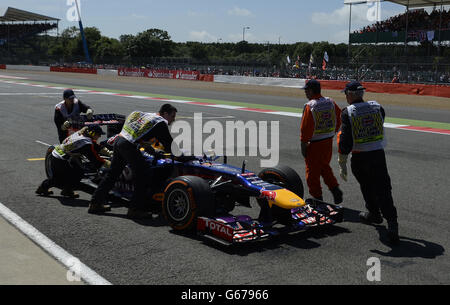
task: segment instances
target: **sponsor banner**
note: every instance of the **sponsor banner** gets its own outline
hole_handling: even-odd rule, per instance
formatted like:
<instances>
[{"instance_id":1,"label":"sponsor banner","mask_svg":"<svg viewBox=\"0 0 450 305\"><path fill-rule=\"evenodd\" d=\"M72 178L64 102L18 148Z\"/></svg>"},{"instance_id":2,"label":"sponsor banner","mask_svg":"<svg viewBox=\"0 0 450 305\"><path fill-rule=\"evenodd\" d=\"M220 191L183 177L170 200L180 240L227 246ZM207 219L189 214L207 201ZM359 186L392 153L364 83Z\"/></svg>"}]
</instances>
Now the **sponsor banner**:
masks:
<instances>
[{"instance_id":1,"label":"sponsor banner","mask_svg":"<svg viewBox=\"0 0 450 305\"><path fill-rule=\"evenodd\" d=\"M177 79L192 80L199 80L199 75L201 74L197 71L187 71L180 70L176 71L176 77Z\"/></svg>"},{"instance_id":2,"label":"sponsor banner","mask_svg":"<svg viewBox=\"0 0 450 305\"><path fill-rule=\"evenodd\" d=\"M152 78L160 78L173 79L177 78L176 75L176 71L166 70L156 70L150 69L152 70L145 70L149 72L147 72L147 77Z\"/></svg>"},{"instance_id":3,"label":"sponsor banner","mask_svg":"<svg viewBox=\"0 0 450 305\"><path fill-rule=\"evenodd\" d=\"M6 69L6 65L2 64L0 64L0 69Z\"/></svg>"},{"instance_id":4,"label":"sponsor banner","mask_svg":"<svg viewBox=\"0 0 450 305\"><path fill-rule=\"evenodd\" d=\"M140 77L155 78L174 79L193 80L199 80L200 74L198 71L171 70L161 69L150 69L128 68L120 68L117 72L119 76Z\"/></svg>"},{"instance_id":5,"label":"sponsor banner","mask_svg":"<svg viewBox=\"0 0 450 305\"><path fill-rule=\"evenodd\" d=\"M93 68L77 68L59 67L50 67L50 71L53 72L61 72L78 73L97 74L97 69Z\"/></svg>"},{"instance_id":6,"label":"sponsor banner","mask_svg":"<svg viewBox=\"0 0 450 305\"><path fill-rule=\"evenodd\" d=\"M145 73L146 73L145 70L130 68L119 68L118 71L118 76L138 77L147 77Z\"/></svg>"}]
</instances>

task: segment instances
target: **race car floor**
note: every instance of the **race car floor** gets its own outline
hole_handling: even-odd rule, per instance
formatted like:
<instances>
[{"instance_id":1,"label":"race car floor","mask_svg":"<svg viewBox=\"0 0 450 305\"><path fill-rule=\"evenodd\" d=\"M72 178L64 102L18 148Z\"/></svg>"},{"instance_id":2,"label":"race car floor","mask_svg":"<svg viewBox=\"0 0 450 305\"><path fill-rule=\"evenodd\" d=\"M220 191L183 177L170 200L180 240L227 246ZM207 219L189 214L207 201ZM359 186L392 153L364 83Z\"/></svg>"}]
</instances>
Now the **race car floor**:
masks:
<instances>
[{"instance_id":1,"label":"race car floor","mask_svg":"<svg viewBox=\"0 0 450 305\"><path fill-rule=\"evenodd\" d=\"M86 210L91 196L83 191L79 199L69 200L62 198L57 189L52 197L38 197L33 192L45 177L43 160L47 144L54 144L57 140L56 130L52 120L54 105L60 101L61 90L0 83L0 141L1 145L0 158L0 202L102 277L113 284L220 284L374 284L450 284L450 261L446 250L450 245L448 236L450 208L447 203L450 196L448 173L450 169L450 136L387 128L387 160L393 186L393 196L399 215L401 243L393 248L385 241L386 225L368 226L360 223L357 216L365 207L356 179L350 173L349 182L340 182L344 193L345 221L327 229L292 234L273 240L230 248L214 245L195 236L178 234L172 231L163 218L158 215L147 221L133 221L126 218L126 208L118 206L103 216L89 215ZM189 104L176 104L179 119L192 123L193 113L202 113L206 120L216 120L223 123L228 120L279 122L280 164L291 165L303 179L305 168L300 153L299 118ZM93 92L79 92L80 99L93 107L96 113L114 113L127 114L136 109L151 112L157 111L164 101L131 99L126 97L97 95ZM291 107L297 99L282 98L276 103L273 96L227 92L200 91L182 88L163 88L175 96L223 99L259 104L271 102ZM450 112L446 110L436 112L421 108L407 109L386 107L388 116L395 111L395 117L448 123ZM55 77L22 73L13 73L18 76L75 87L73 78ZM240 166L244 158L248 160L247 169L260 170L263 156L253 157L229 157L229 163ZM381 278L379 282L371 282L367 276L373 256L381 261ZM253 201L253 210L238 206L233 213L257 216L257 206ZM125 84L97 83L89 79L89 87L114 89ZM134 84L134 91L160 93L157 87ZM338 166L334 156L331 165L338 176ZM331 200L331 194L324 189L324 200ZM299 108L303 105L304 101L298 101ZM80 77L78 83L87 82Z\"/></svg>"}]
</instances>

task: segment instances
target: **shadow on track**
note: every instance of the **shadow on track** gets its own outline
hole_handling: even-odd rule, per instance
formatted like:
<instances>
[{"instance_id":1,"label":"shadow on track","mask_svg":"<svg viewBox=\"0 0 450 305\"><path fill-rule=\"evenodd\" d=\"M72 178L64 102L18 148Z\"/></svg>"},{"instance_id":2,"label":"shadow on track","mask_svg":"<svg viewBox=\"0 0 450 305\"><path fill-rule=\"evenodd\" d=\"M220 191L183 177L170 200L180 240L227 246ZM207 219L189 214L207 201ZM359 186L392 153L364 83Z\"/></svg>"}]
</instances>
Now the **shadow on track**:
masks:
<instances>
[{"instance_id":1,"label":"shadow on track","mask_svg":"<svg viewBox=\"0 0 450 305\"><path fill-rule=\"evenodd\" d=\"M392 249L388 252L384 252L377 250L369 250L373 253L383 256L391 257L412 258L418 258L433 259L439 256L444 254L445 250L441 245L428 241L400 236L400 243L394 246L389 243L386 238L387 230L384 226L374 226L380 235L380 241L385 245Z\"/></svg>"}]
</instances>

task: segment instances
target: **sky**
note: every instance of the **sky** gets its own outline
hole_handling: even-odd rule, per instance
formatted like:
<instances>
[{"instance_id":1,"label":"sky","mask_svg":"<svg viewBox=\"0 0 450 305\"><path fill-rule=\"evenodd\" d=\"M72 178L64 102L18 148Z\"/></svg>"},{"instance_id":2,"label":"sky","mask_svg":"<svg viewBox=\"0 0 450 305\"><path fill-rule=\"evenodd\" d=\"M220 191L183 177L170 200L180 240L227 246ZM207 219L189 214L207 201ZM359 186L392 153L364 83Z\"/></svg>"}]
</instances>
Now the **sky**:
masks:
<instances>
[{"instance_id":1,"label":"sky","mask_svg":"<svg viewBox=\"0 0 450 305\"><path fill-rule=\"evenodd\" d=\"M79 0L83 27L96 26L104 36L118 38L125 33L134 35L151 28L166 30L175 42L195 41L208 43L215 42L237 42L242 41L245 27L245 40L251 43L287 43L325 41L332 43L347 43L349 28L349 6L344 4L344 0L284 0L280 1L266 0L141 0L118 1L105 0ZM77 21L69 21L74 18L75 0L1 0L0 5L0 15L4 14L5 10L9 6L61 19L59 26L59 32L70 26L78 26ZM362 4L352 6L352 31L375 22L376 14L375 4ZM383 1L379 10L381 20L405 12L404 7Z\"/></svg>"}]
</instances>

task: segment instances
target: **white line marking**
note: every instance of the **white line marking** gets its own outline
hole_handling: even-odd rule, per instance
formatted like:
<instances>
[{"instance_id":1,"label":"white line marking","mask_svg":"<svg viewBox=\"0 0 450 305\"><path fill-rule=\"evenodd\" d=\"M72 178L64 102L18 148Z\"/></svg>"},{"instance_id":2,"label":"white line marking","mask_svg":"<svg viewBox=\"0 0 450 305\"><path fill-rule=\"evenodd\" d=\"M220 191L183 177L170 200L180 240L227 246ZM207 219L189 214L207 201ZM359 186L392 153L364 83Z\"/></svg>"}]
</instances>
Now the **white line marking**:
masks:
<instances>
[{"instance_id":1,"label":"white line marking","mask_svg":"<svg viewBox=\"0 0 450 305\"><path fill-rule=\"evenodd\" d=\"M48 147L53 145L51 145L41 141L36 140L35 142L46 146Z\"/></svg>"},{"instance_id":2,"label":"white line marking","mask_svg":"<svg viewBox=\"0 0 450 305\"><path fill-rule=\"evenodd\" d=\"M30 95L34 96L37 95L58 95L61 93L54 93L56 92L51 93L45 92L41 92L39 93L0 93L0 96L13 96Z\"/></svg>"},{"instance_id":3,"label":"white line marking","mask_svg":"<svg viewBox=\"0 0 450 305\"><path fill-rule=\"evenodd\" d=\"M129 95L118 93L104 92L98 91L88 93L92 94L106 94L116 96L127 97L137 99L145 99L177 103L186 104L203 107L210 107L217 108L234 110L245 111L256 113L268 114L281 116L298 117L298 118L302 117L302 114L292 112L276 111L269 111L271 112L245 109L249 107L243 106L237 106L218 104L210 105L212 104L207 104L203 105L199 104L195 104L195 102L191 101L172 99L166 99L147 97L148 96ZM430 130L426 131L421 130L405 129L399 128L401 127L410 126L397 124L385 123L384 126L386 128L398 129L408 131L413 131L446 135L448 134ZM0 79L0 82L6 83L10 83L18 85L23 85L32 86L32 84L19 82L13 82L5 81ZM91 90L79 89L75 88L73 89L80 92L93 91ZM49 88L55 89L59 87L46 87Z\"/></svg>"},{"instance_id":4,"label":"white line marking","mask_svg":"<svg viewBox=\"0 0 450 305\"><path fill-rule=\"evenodd\" d=\"M20 217L5 206L0 201L0 215L29 238L31 240L56 259L68 269L70 270L74 261L79 261L78 259L56 244ZM79 275L86 283L93 285L112 285L111 283L99 275L94 271L84 264L80 262Z\"/></svg>"}]
</instances>

